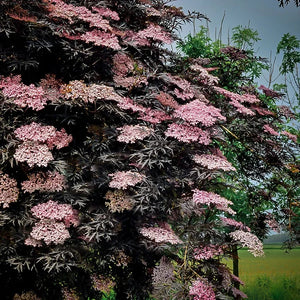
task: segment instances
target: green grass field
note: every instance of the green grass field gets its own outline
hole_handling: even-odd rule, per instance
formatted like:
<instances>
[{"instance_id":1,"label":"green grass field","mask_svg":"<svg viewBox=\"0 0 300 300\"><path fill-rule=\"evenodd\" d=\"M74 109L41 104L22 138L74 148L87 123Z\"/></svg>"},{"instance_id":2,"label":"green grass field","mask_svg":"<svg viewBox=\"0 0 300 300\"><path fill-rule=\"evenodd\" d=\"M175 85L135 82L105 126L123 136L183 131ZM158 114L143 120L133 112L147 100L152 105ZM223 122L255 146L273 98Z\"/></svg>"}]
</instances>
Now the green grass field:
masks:
<instances>
[{"instance_id":1,"label":"green grass field","mask_svg":"<svg viewBox=\"0 0 300 300\"><path fill-rule=\"evenodd\" d=\"M295 248L288 253L281 249L281 245L264 245L265 256L260 258L256 258L245 249L239 250L240 268L240 278L245 282L245 286L241 289L248 295L248 300L300 300L300 247ZM227 264L231 267L231 262Z\"/></svg>"}]
</instances>

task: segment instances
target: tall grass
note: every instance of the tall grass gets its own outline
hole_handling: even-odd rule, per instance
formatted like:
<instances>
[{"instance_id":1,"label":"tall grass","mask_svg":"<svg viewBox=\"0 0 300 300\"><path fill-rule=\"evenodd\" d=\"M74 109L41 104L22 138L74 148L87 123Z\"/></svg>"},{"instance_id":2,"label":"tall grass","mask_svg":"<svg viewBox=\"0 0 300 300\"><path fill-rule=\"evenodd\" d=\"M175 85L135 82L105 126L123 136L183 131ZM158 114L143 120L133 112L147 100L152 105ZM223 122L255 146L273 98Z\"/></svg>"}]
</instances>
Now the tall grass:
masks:
<instances>
[{"instance_id":1,"label":"tall grass","mask_svg":"<svg viewBox=\"0 0 300 300\"><path fill-rule=\"evenodd\" d=\"M241 288L248 296L248 300L300 300L300 247L294 249L289 252L287 252L281 249L280 245L266 245L264 248L265 256L261 258L255 258L245 249L239 250L240 268L240 278L245 282L245 286Z\"/></svg>"}]
</instances>

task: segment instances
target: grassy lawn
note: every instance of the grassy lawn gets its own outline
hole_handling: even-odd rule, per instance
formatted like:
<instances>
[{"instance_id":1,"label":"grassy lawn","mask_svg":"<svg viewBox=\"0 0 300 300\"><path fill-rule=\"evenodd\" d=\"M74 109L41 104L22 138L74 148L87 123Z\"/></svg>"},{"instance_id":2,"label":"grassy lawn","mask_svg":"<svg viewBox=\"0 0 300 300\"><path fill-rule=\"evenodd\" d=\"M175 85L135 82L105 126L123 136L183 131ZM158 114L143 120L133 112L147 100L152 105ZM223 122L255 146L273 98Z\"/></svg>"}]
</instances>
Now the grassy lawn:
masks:
<instances>
[{"instance_id":1,"label":"grassy lawn","mask_svg":"<svg viewBox=\"0 0 300 300\"><path fill-rule=\"evenodd\" d=\"M281 249L281 245L265 245L264 248L265 252L265 256L260 258L253 257L246 249L239 250L240 266L240 278L245 282L245 286L242 289L248 296L250 300L300 300L300 247L295 248L288 253ZM230 262L228 266L232 266Z\"/></svg>"}]
</instances>

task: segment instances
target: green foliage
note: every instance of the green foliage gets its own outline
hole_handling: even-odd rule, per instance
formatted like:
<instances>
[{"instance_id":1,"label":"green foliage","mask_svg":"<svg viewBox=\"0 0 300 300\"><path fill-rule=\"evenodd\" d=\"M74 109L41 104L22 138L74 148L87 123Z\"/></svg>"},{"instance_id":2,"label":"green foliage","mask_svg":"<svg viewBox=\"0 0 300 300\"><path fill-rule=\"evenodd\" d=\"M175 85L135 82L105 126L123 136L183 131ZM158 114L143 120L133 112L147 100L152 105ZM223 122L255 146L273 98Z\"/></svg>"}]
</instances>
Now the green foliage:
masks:
<instances>
[{"instance_id":1,"label":"green foliage","mask_svg":"<svg viewBox=\"0 0 300 300\"><path fill-rule=\"evenodd\" d=\"M200 26L200 30L195 36L189 35L182 41L178 42L177 49L181 50L188 58L207 58L211 60L207 67L214 67L217 69L211 73L220 79L220 85L235 90L239 85L251 84L255 78L259 78L263 69L267 69L268 67L265 60L264 60L255 56L252 46L260 39L258 36L258 32L248 27L237 26L233 30L232 40L234 42L232 46L227 46L219 40L213 41L208 35L208 30L205 26Z\"/></svg>"},{"instance_id":2,"label":"green foliage","mask_svg":"<svg viewBox=\"0 0 300 300\"><path fill-rule=\"evenodd\" d=\"M277 53L283 53L283 59L281 64L280 69L281 74L293 73L293 72L297 71L297 66L300 62L300 40L296 37L287 33L282 38L277 47ZM299 78L297 78L297 79L299 83Z\"/></svg>"},{"instance_id":3,"label":"green foliage","mask_svg":"<svg viewBox=\"0 0 300 300\"><path fill-rule=\"evenodd\" d=\"M233 33L231 38L237 48L244 50L253 50L253 47L256 42L260 40L258 31L254 30L249 27L244 27L240 25L235 27L232 30Z\"/></svg>"},{"instance_id":4,"label":"green foliage","mask_svg":"<svg viewBox=\"0 0 300 300\"><path fill-rule=\"evenodd\" d=\"M208 30L205 26L200 26L200 28L199 33L198 31L194 37L190 34L186 37L184 41L179 41L177 45L177 49L179 49L185 53L188 57L193 58L209 58L215 55L216 55L220 48L220 43L217 41L213 42L209 36L208 35Z\"/></svg>"}]
</instances>

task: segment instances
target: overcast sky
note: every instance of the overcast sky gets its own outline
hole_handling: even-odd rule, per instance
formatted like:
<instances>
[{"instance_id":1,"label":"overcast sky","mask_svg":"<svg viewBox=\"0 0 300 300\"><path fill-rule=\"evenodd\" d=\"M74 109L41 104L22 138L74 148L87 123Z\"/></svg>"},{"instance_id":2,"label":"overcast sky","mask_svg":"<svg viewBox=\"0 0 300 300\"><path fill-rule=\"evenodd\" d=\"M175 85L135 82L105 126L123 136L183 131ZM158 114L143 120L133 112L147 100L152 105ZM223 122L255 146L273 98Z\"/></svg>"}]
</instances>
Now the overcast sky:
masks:
<instances>
[{"instance_id":1,"label":"overcast sky","mask_svg":"<svg viewBox=\"0 0 300 300\"><path fill-rule=\"evenodd\" d=\"M293 4L293 0L286 8L278 8L278 0L176 0L170 3L178 7L183 7L184 12L191 11L198 11L208 17L212 21L209 22L210 36L213 40L215 36L215 30L219 31L222 18L225 11L225 17L223 25L223 41L227 41L228 32L234 27L239 25L248 26L249 22L251 28L258 31L261 41L257 43L255 50L257 50L257 55L268 58L271 50L275 55L277 45L281 38L286 32L296 36L300 39L300 7L298 8ZM181 37L185 37L189 33L193 33L193 27L190 23L182 29ZM207 26L205 20L197 23L197 28L201 25Z\"/></svg>"}]
</instances>

